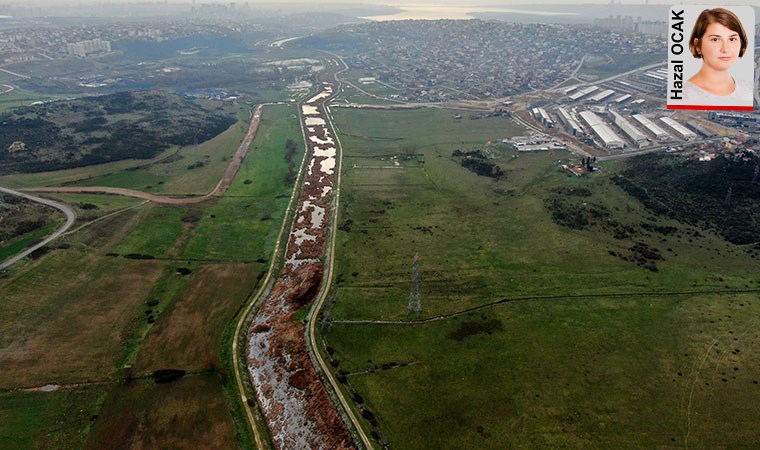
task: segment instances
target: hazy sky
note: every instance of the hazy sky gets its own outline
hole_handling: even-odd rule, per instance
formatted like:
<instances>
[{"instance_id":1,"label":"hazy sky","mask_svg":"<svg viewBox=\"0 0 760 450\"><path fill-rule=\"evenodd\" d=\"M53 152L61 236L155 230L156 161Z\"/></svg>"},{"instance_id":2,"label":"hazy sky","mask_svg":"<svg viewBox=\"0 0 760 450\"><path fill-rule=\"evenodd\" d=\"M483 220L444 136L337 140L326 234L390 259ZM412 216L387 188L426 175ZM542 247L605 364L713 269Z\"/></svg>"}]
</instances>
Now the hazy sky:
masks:
<instances>
[{"instance_id":1,"label":"hazy sky","mask_svg":"<svg viewBox=\"0 0 760 450\"><path fill-rule=\"evenodd\" d=\"M196 4L211 3L229 4L233 3L242 4L247 1L251 5L300 3L317 5L326 3L355 4L406 5L445 6L456 6L460 7L473 6L500 6L504 7L522 5L529 6L539 4L611 4L640 5L644 4L645 0L575 0L571 1L553 0L419 0L195 0ZM55 5L59 6L68 5L142 3L191 3L193 0L24 0L0 0L0 4L33 5ZM730 5L747 5L760 6L760 0L718 1L701 0L685 1L663 0L649 0L648 4L663 4L668 5L681 3L685 4Z\"/></svg>"},{"instance_id":2,"label":"hazy sky","mask_svg":"<svg viewBox=\"0 0 760 450\"><path fill-rule=\"evenodd\" d=\"M337 3L346 4L377 4L400 5L412 5L417 4L431 6L437 5L444 6L507 6L545 4L608 4L612 3L619 4L644 4L645 0L592 0L576 0L570 1L560 0L431 0L195 0L196 4L211 3L219 3L224 4L235 3L242 4L246 1L250 4L283 4L292 3L321 4ZM102 4L157 3L192 3L192 0L28 0L24 1L16 0L0 0L0 4L40 4L57 5ZM649 4L709 4L718 2L698 1L686 2L667 0L649 0ZM742 1L721 1L720 4L748 4L760 6L760 0L746 0Z\"/></svg>"}]
</instances>

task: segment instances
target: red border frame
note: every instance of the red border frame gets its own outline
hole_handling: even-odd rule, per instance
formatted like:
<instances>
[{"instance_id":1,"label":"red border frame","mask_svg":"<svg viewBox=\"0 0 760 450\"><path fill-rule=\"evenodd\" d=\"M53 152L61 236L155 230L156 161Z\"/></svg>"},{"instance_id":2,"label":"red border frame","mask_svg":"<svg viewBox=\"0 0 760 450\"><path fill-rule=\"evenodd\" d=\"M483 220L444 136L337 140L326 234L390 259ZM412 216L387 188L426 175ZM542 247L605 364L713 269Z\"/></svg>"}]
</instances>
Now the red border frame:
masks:
<instances>
[{"instance_id":1,"label":"red border frame","mask_svg":"<svg viewBox=\"0 0 760 450\"><path fill-rule=\"evenodd\" d=\"M673 110L726 110L749 111L753 111L753 106L731 106L709 105L672 105L668 104L666 109Z\"/></svg>"}]
</instances>

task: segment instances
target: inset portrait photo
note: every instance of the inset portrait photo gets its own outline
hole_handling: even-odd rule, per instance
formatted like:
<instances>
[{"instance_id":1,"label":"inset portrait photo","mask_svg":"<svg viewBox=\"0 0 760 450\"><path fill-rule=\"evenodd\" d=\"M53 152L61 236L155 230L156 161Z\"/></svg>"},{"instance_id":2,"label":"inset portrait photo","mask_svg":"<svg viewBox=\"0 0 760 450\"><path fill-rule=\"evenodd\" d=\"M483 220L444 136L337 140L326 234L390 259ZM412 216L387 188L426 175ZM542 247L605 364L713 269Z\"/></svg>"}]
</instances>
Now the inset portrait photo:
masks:
<instances>
[{"instance_id":1,"label":"inset portrait photo","mask_svg":"<svg viewBox=\"0 0 760 450\"><path fill-rule=\"evenodd\" d=\"M730 6L678 5L670 8L668 36L668 76L667 109L717 110L733 110L752 111L756 91L754 69L754 36L755 26L754 9L749 6Z\"/></svg>"}]
</instances>

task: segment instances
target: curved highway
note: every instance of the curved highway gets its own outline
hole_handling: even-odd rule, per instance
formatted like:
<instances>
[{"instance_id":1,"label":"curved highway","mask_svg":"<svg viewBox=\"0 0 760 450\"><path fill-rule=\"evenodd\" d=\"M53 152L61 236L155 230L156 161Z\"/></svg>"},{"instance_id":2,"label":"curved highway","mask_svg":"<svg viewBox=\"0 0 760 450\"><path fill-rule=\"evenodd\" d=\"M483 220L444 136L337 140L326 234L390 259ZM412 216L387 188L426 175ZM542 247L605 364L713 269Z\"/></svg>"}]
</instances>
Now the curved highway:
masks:
<instances>
[{"instance_id":1,"label":"curved highway","mask_svg":"<svg viewBox=\"0 0 760 450\"><path fill-rule=\"evenodd\" d=\"M73 225L77 216L71 208L63 204L50 200L16 191L6 188L0 187L0 192L20 197L55 208L63 212L66 216L66 221L64 225L52 234L39 243L24 251L8 259L0 264L0 271L4 270L26 257L35 251L61 236L64 233Z\"/></svg>"}]
</instances>

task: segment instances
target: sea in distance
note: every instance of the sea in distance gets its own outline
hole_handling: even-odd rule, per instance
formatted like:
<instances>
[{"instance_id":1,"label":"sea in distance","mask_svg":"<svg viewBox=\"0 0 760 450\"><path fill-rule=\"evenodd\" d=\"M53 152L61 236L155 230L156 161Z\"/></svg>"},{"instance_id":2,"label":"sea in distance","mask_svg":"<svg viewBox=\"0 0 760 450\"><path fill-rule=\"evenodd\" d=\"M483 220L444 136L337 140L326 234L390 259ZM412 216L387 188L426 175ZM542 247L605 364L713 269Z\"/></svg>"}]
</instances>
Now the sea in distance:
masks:
<instances>
[{"instance_id":1,"label":"sea in distance","mask_svg":"<svg viewBox=\"0 0 760 450\"><path fill-rule=\"evenodd\" d=\"M428 20L451 19L472 19L477 18L475 14L484 13L496 13L519 14L534 16L561 17L579 16L580 13L509 8L497 7L475 7L453 6L413 5L397 5L396 7L401 10L397 13L388 15L368 16L362 19L377 21L402 20Z\"/></svg>"}]
</instances>

